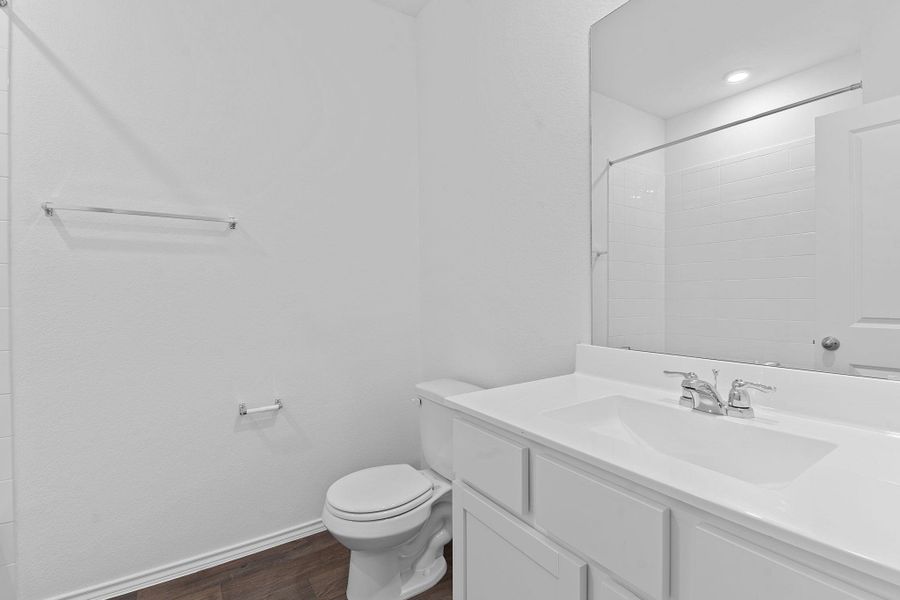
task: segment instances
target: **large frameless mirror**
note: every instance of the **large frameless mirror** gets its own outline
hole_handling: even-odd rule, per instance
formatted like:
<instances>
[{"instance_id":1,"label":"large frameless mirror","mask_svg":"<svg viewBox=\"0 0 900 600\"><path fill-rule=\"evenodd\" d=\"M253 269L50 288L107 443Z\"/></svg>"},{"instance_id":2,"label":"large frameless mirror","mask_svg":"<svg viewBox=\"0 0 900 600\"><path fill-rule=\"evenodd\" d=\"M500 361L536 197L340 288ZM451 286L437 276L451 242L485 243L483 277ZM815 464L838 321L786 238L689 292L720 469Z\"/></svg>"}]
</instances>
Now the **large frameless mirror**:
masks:
<instances>
[{"instance_id":1,"label":"large frameless mirror","mask_svg":"<svg viewBox=\"0 0 900 600\"><path fill-rule=\"evenodd\" d=\"M716 0L631 0L592 27L592 340L597 345L885 378L900 379L900 68L900 3L895 0Z\"/></svg>"}]
</instances>

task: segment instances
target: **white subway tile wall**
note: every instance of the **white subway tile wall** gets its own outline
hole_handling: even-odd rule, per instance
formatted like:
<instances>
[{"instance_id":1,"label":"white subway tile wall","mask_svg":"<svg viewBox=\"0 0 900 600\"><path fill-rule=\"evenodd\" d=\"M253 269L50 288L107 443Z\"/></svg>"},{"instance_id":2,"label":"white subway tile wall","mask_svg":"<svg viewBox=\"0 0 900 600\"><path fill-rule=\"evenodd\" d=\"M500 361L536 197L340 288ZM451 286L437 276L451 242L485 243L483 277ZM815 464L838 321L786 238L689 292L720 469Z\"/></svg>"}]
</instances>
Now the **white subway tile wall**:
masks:
<instances>
[{"instance_id":1,"label":"white subway tile wall","mask_svg":"<svg viewBox=\"0 0 900 600\"><path fill-rule=\"evenodd\" d=\"M9 280L9 123L8 115L9 71L9 21L5 10L0 12L0 599L15 599L15 533L13 521L13 441L10 369Z\"/></svg>"},{"instance_id":2,"label":"white subway tile wall","mask_svg":"<svg viewBox=\"0 0 900 600\"><path fill-rule=\"evenodd\" d=\"M666 350L673 353L754 362L778 361L791 366L812 368L814 359L815 269L815 192L814 139L807 139L667 175L666 228Z\"/></svg>"},{"instance_id":3,"label":"white subway tile wall","mask_svg":"<svg viewBox=\"0 0 900 600\"><path fill-rule=\"evenodd\" d=\"M608 345L612 347L631 347L653 351L665 351L665 337L666 185L665 176L628 163L611 168L610 177L609 228L609 268Z\"/></svg>"}]
</instances>

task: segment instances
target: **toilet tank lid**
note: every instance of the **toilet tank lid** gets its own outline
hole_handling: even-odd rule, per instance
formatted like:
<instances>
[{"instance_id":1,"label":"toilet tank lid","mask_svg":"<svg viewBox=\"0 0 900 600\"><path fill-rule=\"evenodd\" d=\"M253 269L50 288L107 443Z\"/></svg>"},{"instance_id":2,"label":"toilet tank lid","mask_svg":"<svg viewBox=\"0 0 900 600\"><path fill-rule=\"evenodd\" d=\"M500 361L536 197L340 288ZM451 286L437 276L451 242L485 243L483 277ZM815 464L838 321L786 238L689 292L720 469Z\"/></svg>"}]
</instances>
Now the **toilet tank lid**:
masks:
<instances>
[{"instance_id":1,"label":"toilet tank lid","mask_svg":"<svg viewBox=\"0 0 900 600\"><path fill-rule=\"evenodd\" d=\"M440 404L444 403L447 397L455 395L483 390L484 388L464 382L452 379L439 379L421 383L416 386L417 396L422 399L426 399Z\"/></svg>"}]
</instances>

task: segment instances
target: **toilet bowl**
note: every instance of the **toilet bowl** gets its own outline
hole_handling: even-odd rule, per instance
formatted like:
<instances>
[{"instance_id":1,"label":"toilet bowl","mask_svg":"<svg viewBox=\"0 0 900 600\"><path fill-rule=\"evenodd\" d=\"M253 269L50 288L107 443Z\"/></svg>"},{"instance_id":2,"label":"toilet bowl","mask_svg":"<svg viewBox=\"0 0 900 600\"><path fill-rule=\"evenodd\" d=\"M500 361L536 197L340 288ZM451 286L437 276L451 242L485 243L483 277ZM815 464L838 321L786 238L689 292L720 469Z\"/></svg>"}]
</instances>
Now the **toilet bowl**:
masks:
<instances>
[{"instance_id":1,"label":"toilet bowl","mask_svg":"<svg viewBox=\"0 0 900 600\"><path fill-rule=\"evenodd\" d=\"M409 598L431 587L441 579L447 568L442 549L451 538L451 483L430 471L417 471L409 465L391 465L369 469L351 474L335 483L328 491L323 517L324 524L336 539L352 552L347 594L348 600L395 600ZM418 491L422 490L411 499L396 493L397 489ZM361 493L355 499L347 493L353 488ZM374 484L364 491L363 482Z\"/></svg>"},{"instance_id":2,"label":"toilet bowl","mask_svg":"<svg viewBox=\"0 0 900 600\"><path fill-rule=\"evenodd\" d=\"M439 380L420 384L417 388L423 456L428 468L420 471L407 464L377 466L352 473L335 482L328 490L322 515L323 523L336 539L351 551L347 593L348 600L403 600L421 593L436 584L448 570L442 549L452 538L452 411L443 404L448 396L480 390L476 386L452 380Z\"/></svg>"}]
</instances>

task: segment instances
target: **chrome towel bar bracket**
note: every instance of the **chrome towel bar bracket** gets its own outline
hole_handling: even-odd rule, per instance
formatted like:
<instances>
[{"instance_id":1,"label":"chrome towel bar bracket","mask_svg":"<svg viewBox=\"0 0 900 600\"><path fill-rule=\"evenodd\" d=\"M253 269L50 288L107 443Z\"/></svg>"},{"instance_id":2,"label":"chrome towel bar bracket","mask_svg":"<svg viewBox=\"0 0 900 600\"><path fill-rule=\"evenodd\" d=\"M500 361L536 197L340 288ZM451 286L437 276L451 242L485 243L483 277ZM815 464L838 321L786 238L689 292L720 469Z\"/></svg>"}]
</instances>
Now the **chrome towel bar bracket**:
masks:
<instances>
[{"instance_id":1,"label":"chrome towel bar bracket","mask_svg":"<svg viewBox=\"0 0 900 600\"><path fill-rule=\"evenodd\" d=\"M267 412L280 411L283 407L283 403L280 399L276 399L274 404L272 405L249 409L245 403L239 403L239 415L244 416Z\"/></svg>"},{"instance_id":2,"label":"chrome towel bar bracket","mask_svg":"<svg viewBox=\"0 0 900 600\"><path fill-rule=\"evenodd\" d=\"M150 217L228 223L229 229L234 230L237 226L237 219L231 216L227 217L214 217L198 215L189 215L173 213L132 210L101 207L66 205L57 205L51 202L44 202L41 206L46 216L50 217L54 216L57 211L74 211Z\"/></svg>"}]
</instances>

